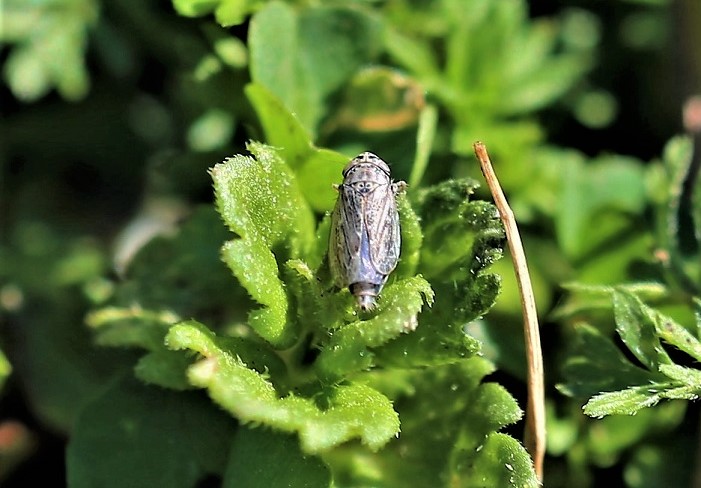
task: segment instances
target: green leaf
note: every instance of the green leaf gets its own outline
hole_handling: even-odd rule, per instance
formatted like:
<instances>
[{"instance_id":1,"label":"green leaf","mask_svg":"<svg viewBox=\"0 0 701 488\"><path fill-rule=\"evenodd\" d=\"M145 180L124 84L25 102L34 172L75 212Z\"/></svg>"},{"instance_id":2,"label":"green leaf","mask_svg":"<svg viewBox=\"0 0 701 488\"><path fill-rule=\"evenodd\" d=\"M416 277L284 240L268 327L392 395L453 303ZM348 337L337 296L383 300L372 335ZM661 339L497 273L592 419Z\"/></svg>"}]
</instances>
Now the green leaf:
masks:
<instances>
[{"instance_id":1,"label":"green leaf","mask_svg":"<svg viewBox=\"0 0 701 488\"><path fill-rule=\"evenodd\" d=\"M691 386L701 391L701 370L680 366L675 364L664 364L660 366L660 372L671 379L686 385Z\"/></svg>"},{"instance_id":2,"label":"green leaf","mask_svg":"<svg viewBox=\"0 0 701 488\"><path fill-rule=\"evenodd\" d=\"M327 96L340 87L349 76L372 58L378 44L378 27L372 19L360 10L343 7L314 6L296 10L283 2L271 1L253 17L249 31L250 62L252 79L269 89L282 100L289 111L295 113L307 131L314 134L317 124L325 113L324 102Z\"/></svg>"},{"instance_id":3,"label":"green leaf","mask_svg":"<svg viewBox=\"0 0 701 488\"><path fill-rule=\"evenodd\" d=\"M387 286L381 295L377 314L372 318L347 324L332 332L327 344L323 346L315 364L318 373L326 381L334 381L351 373L369 368L373 363L372 349L381 346L405 333L410 333L417 328L418 320L417 315L422 309L424 301L430 306L433 300L433 292L429 284L420 275L416 277L400 280Z\"/></svg>"},{"instance_id":4,"label":"green leaf","mask_svg":"<svg viewBox=\"0 0 701 488\"><path fill-rule=\"evenodd\" d=\"M187 380L186 372L191 360L180 353L163 349L148 353L140 358L135 368L136 377L148 384L155 385L174 390L185 390L193 388Z\"/></svg>"},{"instance_id":5,"label":"green leaf","mask_svg":"<svg viewBox=\"0 0 701 488\"><path fill-rule=\"evenodd\" d=\"M569 395L577 397L588 397L603 391L611 391L625 388L631 385L642 385L660 381L664 378L655 372L649 372L632 364L614 343L597 329L587 324L578 324L575 328L574 342L562 371L567 383L558 385L558 389Z\"/></svg>"},{"instance_id":6,"label":"green leaf","mask_svg":"<svg viewBox=\"0 0 701 488\"><path fill-rule=\"evenodd\" d=\"M229 27L243 23L247 16L256 11L263 2L262 0L172 0L175 10L181 15L188 17L200 17L214 12L217 23L225 27Z\"/></svg>"},{"instance_id":7,"label":"green leaf","mask_svg":"<svg viewBox=\"0 0 701 488\"><path fill-rule=\"evenodd\" d=\"M469 197L479 185L473 180L449 180L418 193L415 206L423 224L424 244L422 250L420 270L430 279L440 276L443 281L451 281L456 276L464 274L458 270L457 262L463 262L472 267L479 264L480 269L475 268L471 270L476 273L487 267L500 257L500 252L490 253L488 244L503 237L503 229L494 205L481 201L470 201Z\"/></svg>"},{"instance_id":8,"label":"green leaf","mask_svg":"<svg viewBox=\"0 0 701 488\"><path fill-rule=\"evenodd\" d=\"M77 7L74 2L65 0L54 2L24 2L20 0L8 0L3 6L3 28L0 32L0 42L15 44L7 57L3 67L4 77L15 97L26 102L35 101L44 96L54 87L64 99L75 101L82 99L88 93L90 82L84 57L90 29L96 24L99 17L99 7L98 2L91 0L82 1Z\"/></svg>"},{"instance_id":9,"label":"green leaf","mask_svg":"<svg viewBox=\"0 0 701 488\"><path fill-rule=\"evenodd\" d=\"M123 322L126 327L130 320L136 329L140 320L148 324L157 323L168 325L179 321L181 317L197 317L208 320L213 313L220 321L223 315L226 319L243 320L245 316L242 311L248 309L252 304L245 291L231 276L230 272L221 260L221 243L232 236L222 224L221 217L211 205L196 207L173 234L154 238L138 251L126 268L124 280L120 284L110 305L91 314L88 319L90 325L98 328L98 338L111 327L110 323ZM110 341L119 346L119 331L115 330ZM222 303L230 304L229 310L222 309ZM129 338L137 330L125 334ZM158 341L162 346L162 334Z\"/></svg>"},{"instance_id":10,"label":"green leaf","mask_svg":"<svg viewBox=\"0 0 701 488\"><path fill-rule=\"evenodd\" d=\"M657 332L662 340L674 346L688 354L697 361L701 361L701 343L697 337L690 333L687 329L670 318L665 316L660 313L653 310L656 316L655 324Z\"/></svg>"},{"instance_id":11,"label":"green leaf","mask_svg":"<svg viewBox=\"0 0 701 488\"><path fill-rule=\"evenodd\" d=\"M235 423L203 398L193 393L176 393L142 385L132 379L126 378L112 384L99 396L86 405L77 421L69 442L66 457L68 485L76 488L105 487L193 488L208 475L219 475L223 472Z\"/></svg>"},{"instance_id":12,"label":"green leaf","mask_svg":"<svg viewBox=\"0 0 701 488\"><path fill-rule=\"evenodd\" d=\"M289 167L295 171L298 183L305 198L314 210L322 212L331 209L338 193L334 191L332 185L339 182L343 168L348 161L347 157L331 150L318 148L313 145L308 134L296 116L290 112L276 96L260 84L253 83L246 86L245 91L248 98L254 107L263 127L267 143L277 148Z\"/></svg>"},{"instance_id":13,"label":"green leaf","mask_svg":"<svg viewBox=\"0 0 701 488\"><path fill-rule=\"evenodd\" d=\"M286 108L281 99L273 93L270 89L259 83L249 83L244 89L247 97L255 109L264 131L267 143L278 149L290 168L296 169L302 165L304 161L314 150L310 135L304 128L296 115Z\"/></svg>"},{"instance_id":14,"label":"green leaf","mask_svg":"<svg viewBox=\"0 0 701 488\"><path fill-rule=\"evenodd\" d=\"M283 283L279 278L278 264L272 251L261 241L249 239L240 239L227 242L222 249L222 258L232 270L234 274L256 302L264 306L249 313L249 325L259 334L271 343L280 347L290 346L295 339L297 332L286 326L286 320L288 309L288 302Z\"/></svg>"},{"instance_id":15,"label":"green leaf","mask_svg":"<svg viewBox=\"0 0 701 488\"><path fill-rule=\"evenodd\" d=\"M541 65L530 71L522 74L512 81L504 91L505 97L500 103L500 110L506 115L528 114L547 106L559 98L580 79L584 73L590 69L590 63L585 61L579 53L551 57ZM527 59L531 54L514 48L514 52L520 51L522 58Z\"/></svg>"},{"instance_id":16,"label":"green leaf","mask_svg":"<svg viewBox=\"0 0 701 488\"><path fill-rule=\"evenodd\" d=\"M393 400L402 420L402 431L400 437L374 456L373 464L383 469L358 469L358 465L367 466L367 454L352 445L329 453L324 457L333 468L335 481L341 486L400 486L425 487L446 486L446 479L457 486L510 486L507 480L512 480L515 486L537 486L529 456L515 439L494 432L520 419L522 414L513 398L500 386L489 383L481 383L482 378L494 370L493 365L482 358L472 358L447 366L402 371L380 370L358 377L385 391L392 391Z\"/></svg>"},{"instance_id":17,"label":"green leaf","mask_svg":"<svg viewBox=\"0 0 701 488\"><path fill-rule=\"evenodd\" d=\"M416 154L409 179L409 187L418 186L423 176L428 165L436 132L438 120L438 111L436 105L427 105L421 112L419 120L419 125L417 135L417 145Z\"/></svg>"},{"instance_id":18,"label":"green leaf","mask_svg":"<svg viewBox=\"0 0 701 488\"><path fill-rule=\"evenodd\" d=\"M324 390L316 391L316 398L307 398L290 393L285 397L271 381L280 375L271 376L271 380L251 367L227 341L216 338L212 332L202 325L193 321L175 325L166 336L166 345L175 350L185 349L198 352L203 357L189 368L188 377L191 384L206 389L213 400L243 423L261 423L273 428L299 435L303 452L318 454L356 437L371 450L378 450L398 432L399 420L390 402L386 397L370 387L355 384L341 385Z\"/></svg>"},{"instance_id":19,"label":"green leaf","mask_svg":"<svg viewBox=\"0 0 701 488\"><path fill-rule=\"evenodd\" d=\"M657 335L655 326L656 318L654 311L634 295L617 289L613 294L613 304L617 330L621 338L628 348L642 364L652 371L657 371L661 364L671 364L671 360L663 348Z\"/></svg>"},{"instance_id":20,"label":"green leaf","mask_svg":"<svg viewBox=\"0 0 701 488\"><path fill-rule=\"evenodd\" d=\"M415 275L420 262L423 239L423 234L418 215L414 211L405 192L398 197L397 202L400 218L401 236L402 240L401 245L400 260L393 274L399 277L410 277Z\"/></svg>"},{"instance_id":21,"label":"green leaf","mask_svg":"<svg viewBox=\"0 0 701 488\"><path fill-rule=\"evenodd\" d=\"M231 449L223 484L224 487L249 488L265 488L279 486L290 488L327 488L331 482L331 474L327 466L318 458L304 455L300 450L298 440L293 436L272 432L263 428L242 428L237 431Z\"/></svg>"},{"instance_id":22,"label":"green leaf","mask_svg":"<svg viewBox=\"0 0 701 488\"><path fill-rule=\"evenodd\" d=\"M536 487L541 486L534 473L530 457L522 445L514 438L502 433L490 433L479 447L471 463L464 461L464 465L458 467L460 475L460 486L505 486Z\"/></svg>"},{"instance_id":23,"label":"green leaf","mask_svg":"<svg viewBox=\"0 0 701 488\"><path fill-rule=\"evenodd\" d=\"M664 390L669 389L672 383L654 383L649 385L632 387L624 390L604 393L595 396L587 402L583 409L585 414L594 417L602 417L608 415L632 415L644 408L654 406L662 399L666 397Z\"/></svg>"},{"instance_id":24,"label":"green leaf","mask_svg":"<svg viewBox=\"0 0 701 488\"><path fill-rule=\"evenodd\" d=\"M658 213L660 222L658 233L662 248L668 252L670 265L673 276L683 288L697 295L700 289L701 275L698 271L699 256L698 258L699 237L701 225L699 218L698 191L692 182L687 182L688 178L693 175L694 167L693 140L688 137L678 137L669 141L664 150L663 158L666 177L662 190L661 207ZM687 184L692 193L688 196L685 189ZM691 208L685 208L690 200ZM691 252L690 247L696 251Z\"/></svg>"},{"instance_id":25,"label":"green leaf","mask_svg":"<svg viewBox=\"0 0 701 488\"><path fill-rule=\"evenodd\" d=\"M253 299L265 307L254 311L249 316L250 325L265 339L278 346L290 345L297 332L286 326L287 300L282 282L279 277L278 263L291 258L302 257L311 252L314 245L314 224L312 214L298 189L294 176L284 162L272 148L256 143L250 143L248 147L256 159L239 155L215 166L211 171L214 182L217 207L227 225L239 238L227 242L222 249L222 256L240 282L248 291Z\"/></svg>"},{"instance_id":26,"label":"green leaf","mask_svg":"<svg viewBox=\"0 0 701 488\"><path fill-rule=\"evenodd\" d=\"M581 258L587 253L598 250L601 246L615 237L628 239L631 224L629 217L616 218L619 213L636 214L642 212L646 204L645 191L644 168L639 161L618 156L599 158L585 165L584 161L580 155L575 154L564 158L562 162L567 169L560 172L561 178L558 186L560 190L557 198L555 220L558 241L568 256L575 259Z\"/></svg>"},{"instance_id":27,"label":"green leaf","mask_svg":"<svg viewBox=\"0 0 701 488\"><path fill-rule=\"evenodd\" d=\"M302 256L309 251L314 232L313 217L299 191L294 176L285 162L273 148L252 141L246 146L255 158L237 155L211 168L218 211L231 231L245 239L255 240L270 248L283 244L288 248L288 252L292 257Z\"/></svg>"},{"instance_id":28,"label":"green leaf","mask_svg":"<svg viewBox=\"0 0 701 488\"><path fill-rule=\"evenodd\" d=\"M163 344L163 339L169 327L181 320L177 315L169 311L155 311L134 307L130 308L114 307L105 307L89 314L86 319L87 324L96 330L96 341L99 345L117 347L123 346L132 347L138 347L153 351L161 349Z\"/></svg>"}]
</instances>

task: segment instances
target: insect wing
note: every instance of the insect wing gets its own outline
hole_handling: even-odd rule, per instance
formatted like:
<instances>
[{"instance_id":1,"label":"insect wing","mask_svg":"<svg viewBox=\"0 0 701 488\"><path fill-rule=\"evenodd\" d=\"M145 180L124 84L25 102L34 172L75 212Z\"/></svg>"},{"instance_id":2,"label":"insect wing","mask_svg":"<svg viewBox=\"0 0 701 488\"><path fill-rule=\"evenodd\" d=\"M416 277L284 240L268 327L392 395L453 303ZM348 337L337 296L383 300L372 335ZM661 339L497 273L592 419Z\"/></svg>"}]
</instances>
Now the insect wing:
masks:
<instances>
[{"instance_id":1,"label":"insect wing","mask_svg":"<svg viewBox=\"0 0 701 488\"><path fill-rule=\"evenodd\" d=\"M385 275L390 274L396 266L400 252L401 240L400 227L395 194L391 184L380 185L372 192L366 195L365 202L364 216L367 229L370 247L370 256L373 266L378 273Z\"/></svg>"},{"instance_id":2,"label":"insect wing","mask_svg":"<svg viewBox=\"0 0 701 488\"><path fill-rule=\"evenodd\" d=\"M349 278L350 274L349 267L358 260L354 258L359 254L362 228L362 200L349 185L339 185L339 196L332 215L329 248L329 261L332 275L338 286L343 287L349 285Z\"/></svg>"}]
</instances>

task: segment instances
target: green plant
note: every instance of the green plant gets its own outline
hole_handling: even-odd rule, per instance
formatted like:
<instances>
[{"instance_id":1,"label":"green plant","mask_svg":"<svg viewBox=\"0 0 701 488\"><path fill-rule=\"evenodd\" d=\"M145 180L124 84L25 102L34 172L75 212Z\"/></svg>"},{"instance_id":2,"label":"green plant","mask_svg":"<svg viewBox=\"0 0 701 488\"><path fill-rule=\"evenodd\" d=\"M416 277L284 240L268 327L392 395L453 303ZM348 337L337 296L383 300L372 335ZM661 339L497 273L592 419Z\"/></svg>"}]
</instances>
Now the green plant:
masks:
<instances>
[{"instance_id":1,"label":"green plant","mask_svg":"<svg viewBox=\"0 0 701 488\"><path fill-rule=\"evenodd\" d=\"M690 223L699 221L691 179L691 143L681 138L668 146L663 163L645 163L677 126L669 122L670 59L687 60L683 51L664 55L665 32L683 32L665 0L592 4L571 1L475 0L340 2L177 0L171 6L133 0L100 3L71 0L39 0L3 4L3 76L0 159L0 346L13 368L0 358L0 377L6 378L0 410L0 430L18 418L31 439L54 448L51 466L28 450L0 460L0 484L32 485L39 473L63 477L63 436L68 437L67 475L72 486L182 486L227 484L266 486L404 486L534 484L530 461L518 442L525 368L520 309L508 258L500 260L503 236L492 206L485 201L471 147L477 138L487 144L523 235L543 329L548 409L547 486L583 487L609 483L637 487L684 484L692 475L696 404L664 397L696 395L698 258ZM402 260L381 296L377 313L359 315L348 292L332 289L325 257L330 211L346 160L366 149L378 153L410 187L399 203L403 238Z\"/></svg>"},{"instance_id":2,"label":"green plant","mask_svg":"<svg viewBox=\"0 0 701 488\"><path fill-rule=\"evenodd\" d=\"M329 224L327 217L316 226L311 204L329 199L307 200L304 196L320 186L333 196L332 184L348 158L302 142L302 130L293 117L276 109L281 103L258 85L246 90L266 126L293 128L286 134L277 130L271 134L285 150L278 151L258 143L249 143L252 156L237 155L211 169L218 211L234 237L222 246L221 256L239 282L241 288L221 287L210 273L187 274L204 266L203 243L211 250L218 246L209 211L193 216L178 238L152 242L132 265L122 302L91 314L99 342L115 346L137 346L147 350L135 370L145 382L176 389L205 388L212 399L242 423L233 436L234 447L224 479L225 485L241 475L231 465L254 469L249 463L271 463L265 456L245 464L234 455L240 442L258 452L278 434L257 432L265 427L299 435L301 447L278 452L278 461L292 465L299 456L313 454L325 459L338 481L394 484L405 480L428 486L440 479L481 479L490 484L511 478L521 485L535 484L529 458L517 441L495 431L520 419L521 412L504 388L479 381L494 368L486 360L474 357L478 344L463 332L461 325L484 314L492 305L499 289L499 279L484 270L501 255L502 231L491 204L468 200L477 183L467 180L454 180L416 192L411 204L404 198L400 203L403 236L402 263L383 293L376 316L359 317L347 290L332 293L325 261ZM108 480L110 472L84 453L94 451L90 434L103 419L98 415L87 421L90 404L77 424L69 452L69 480L78 487L95 476ZM152 282L166 263L175 282L189 275L187 292L168 293L169 281ZM374 476L352 463L379 451L375 461L387 467ZM328 479L327 466L318 462L304 464L303 477ZM428 388L456 398L446 411L432 403ZM408 472L396 456L403 448L414 451L416 473ZM207 316L197 316L202 307L220 317L207 326ZM124 395L122 382L104 395ZM283 483L290 474L282 471L273 484ZM159 290L159 296L149 301L147 289ZM436 452L453 452L439 460L432 458ZM424 424L423 418L436 418L438 425ZM192 263L192 255L202 255L203 263ZM115 432L116 442L129 432ZM425 440L431 431L436 446ZM483 404L494 414L485 418ZM328 174L327 182L319 181L319 174ZM333 166L334 171L322 171L320 166ZM261 425L252 430L244 424ZM178 318L193 316L199 321Z\"/></svg>"}]
</instances>

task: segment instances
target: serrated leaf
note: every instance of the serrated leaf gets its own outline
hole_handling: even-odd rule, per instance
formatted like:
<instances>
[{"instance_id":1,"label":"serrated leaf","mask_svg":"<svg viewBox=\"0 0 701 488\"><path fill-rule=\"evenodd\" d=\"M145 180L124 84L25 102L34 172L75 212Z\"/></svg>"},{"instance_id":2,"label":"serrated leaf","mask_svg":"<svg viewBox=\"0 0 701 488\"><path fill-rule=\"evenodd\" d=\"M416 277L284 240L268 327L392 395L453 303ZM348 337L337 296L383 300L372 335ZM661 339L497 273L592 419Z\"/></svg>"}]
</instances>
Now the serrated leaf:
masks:
<instances>
[{"instance_id":1,"label":"serrated leaf","mask_svg":"<svg viewBox=\"0 0 701 488\"><path fill-rule=\"evenodd\" d=\"M448 366L409 370L400 373L395 370L380 370L359 378L371 379L371 384L384 390L384 385L393 390L393 399L402 420L402 432L398 439L374 456L373 463L383 468L358 470L357 465L368 457L361 450L349 446L341 452L331 452L326 457L334 469L335 481L341 486L410 486L418 488L444 486L447 479L458 486L510 486L502 480L513 480L515 486L537 486L529 457L516 440L501 434L494 438L498 429L519 419L522 414L513 398L501 387L490 383L480 384L480 380L495 369L492 364L481 358L473 358Z\"/></svg>"},{"instance_id":2,"label":"serrated leaf","mask_svg":"<svg viewBox=\"0 0 701 488\"><path fill-rule=\"evenodd\" d=\"M655 323L657 332L662 340L674 346L688 354L697 361L701 361L701 341L687 330L687 329L672 319L654 310L655 316Z\"/></svg>"},{"instance_id":3,"label":"serrated leaf","mask_svg":"<svg viewBox=\"0 0 701 488\"><path fill-rule=\"evenodd\" d=\"M222 257L253 299L266 307L252 312L249 317L250 325L265 339L279 346L290 345L297 332L286 326L287 300L282 282L279 277L278 262L291 258L302 257L311 252L314 245L314 224L311 211L299 191L293 174L274 150L258 143L250 143L248 147L256 159L239 155L217 165L211 170L218 209L230 229L240 237L226 243L222 249Z\"/></svg>"},{"instance_id":4,"label":"serrated leaf","mask_svg":"<svg viewBox=\"0 0 701 488\"><path fill-rule=\"evenodd\" d=\"M217 208L230 230L245 239L259 240L269 248L283 244L292 257L303 256L309 250L313 237L314 227L312 214L301 195L293 174L285 162L273 148L256 142L250 142L247 147L254 157L238 155L214 166L211 171L215 189Z\"/></svg>"},{"instance_id":5,"label":"serrated leaf","mask_svg":"<svg viewBox=\"0 0 701 488\"><path fill-rule=\"evenodd\" d=\"M401 194L397 200L398 209L400 217L401 235L402 240L401 245L400 260L394 273L397 277L409 277L415 275L420 261L423 238L423 234L418 215L414 211L406 194Z\"/></svg>"},{"instance_id":6,"label":"serrated leaf","mask_svg":"<svg viewBox=\"0 0 701 488\"><path fill-rule=\"evenodd\" d=\"M701 392L701 370L680 366L675 364L662 364L660 367L660 372L671 379L695 388Z\"/></svg>"},{"instance_id":7,"label":"serrated leaf","mask_svg":"<svg viewBox=\"0 0 701 488\"><path fill-rule=\"evenodd\" d=\"M657 371L661 364L671 364L671 360L661 344L655 329L655 315L652 309L644 304L636 296L621 290L616 290L613 294L613 304L617 331L628 348L642 364L652 371Z\"/></svg>"},{"instance_id":8,"label":"serrated leaf","mask_svg":"<svg viewBox=\"0 0 701 488\"><path fill-rule=\"evenodd\" d=\"M238 430L234 438L223 482L224 488L266 488L278 486L284 486L288 488L327 488L331 482L331 474L328 468L319 458L304 455L300 450L297 439L289 435L270 431L264 428L243 428Z\"/></svg>"},{"instance_id":9,"label":"serrated leaf","mask_svg":"<svg viewBox=\"0 0 701 488\"><path fill-rule=\"evenodd\" d=\"M232 270L234 274L253 299L265 307L254 310L249 313L249 325L264 338L274 344L280 346L290 345L295 338L297 332L286 326L286 320L288 308L288 302L283 283L278 276L279 272L278 265L275 256L265 244L258 240L246 239L241 239L227 242L222 248L222 258Z\"/></svg>"},{"instance_id":10,"label":"serrated leaf","mask_svg":"<svg viewBox=\"0 0 701 488\"><path fill-rule=\"evenodd\" d=\"M411 333L418 325L417 315L421 310L425 302L430 306L433 301L433 292L427 281L420 276L401 280L387 286L380 297L378 313L372 318L347 324L337 330L333 331L328 343L324 345L314 365L321 377L328 381L333 381L354 372L369 368L373 364L372 349L379 347L405 333Z\"/></svg>"},{"instance_id":11,"label":"serrated leaf","mask_svg":"<svg viewBox=\"0 0 701 488\"><path fill-rule=\"evenodd\" d=\"M493 205L483 201L470 201L469 197L479 185L472 180L449 180L426 190L419 194L417 201L418 212L422 219L425 245L422 250L420 271L430 279L439 275L442 281L451 281L457 277L465 279L465 274L459 270L458 262L469 267L474 276L502 256L498 242L503 238L503 228L496 209ZM479 264L480 270L474 267Z\"/></svg>"},{"instance_id":12,"label":"serrated leaf","mask_svg":"<svg viewBox=\"0 0 701 488\"><path fill-rule=\"evenodd\" d=\"M649 385L632 387L624 390L604 393L597 395L590 399L583 408L585 414L594 417L603 417L607 415L632 415L644 408L656 405L663 397L661 390L668 388L671 384L653 384Z\"/></svg>"},{"instance_id":13,"label":"serrated leaf","mask_svg":"<svg viewBox=\"0 0 701 488\"><path fill-rule=\"evenodd\" d=\"M105 487L194 488L205 476L223 473L230 441L236 423L197 394L180 392L176 393L144 386L127 377L113 384L84 408L75 425L68 446L66 460L68 485L77 488Z\"/></svg>"},{"instance_id":14,"label":"serrated leaf","mask_svg":"<svg viewBox=\"0 0 701 488\"><path fill-rule=\"evenodd\" d=\"M195 322L189 322L175 325L166 336L167 345L174 350L185 349L195 351L204 357L191 366L188 372L189 381L195 386L206 389L213 400L243 423L260 423L286 432L298 433L302 448L307 453L323 452L356 437L371 450L378 450L398 432L399 420L389 400L377 391L364 385L340 385L324 391L317 391L315 399L298 396L291 393L283 397L274 384L262 374L250 368L227 342L217 338L204 326ZM326 404L323 409L318 404Z\"/></svg>"}]
</instances>

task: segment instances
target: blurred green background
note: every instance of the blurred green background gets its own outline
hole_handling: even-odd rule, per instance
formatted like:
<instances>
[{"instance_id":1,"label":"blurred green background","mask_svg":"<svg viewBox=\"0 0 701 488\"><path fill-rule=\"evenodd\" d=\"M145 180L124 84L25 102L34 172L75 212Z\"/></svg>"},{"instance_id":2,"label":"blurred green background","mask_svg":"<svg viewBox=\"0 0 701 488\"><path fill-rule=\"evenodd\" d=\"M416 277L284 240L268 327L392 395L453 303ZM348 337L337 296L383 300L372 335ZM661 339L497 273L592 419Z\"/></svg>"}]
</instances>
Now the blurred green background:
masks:
<instances>
[{"instance_id":1,"label":"blurred green background","mask_svg":"<svg viewBox=\"0 0 701 488\"><path fill-rule=\"evenodd\" d=\"M677 465L665 466L680 475L663 486L690 486L698 440L698 404L681 408L672 403L639 415L644 427L631 428L613 416L603 421L583 420L579 405L555 390L568 342L567 321L551 313L563 302L562 282L611 283L654 278L651 172L669 139L690 130L682 124L682 105L701 90L701 3L697 0L515 1L500 14L490 1L389 1L325 2L358 7L378 24L351 48L363 52L357 65L316 67L339 75L314 93L315 72L301 78L289 100L318 145L349 153L371 149L392 163L399 178L409 179L418 114L427 104L437 107L437 124L432 156L423 183L433 183L452 176L480 175L469 149L475 139L486 141L523 229L541 310L552 437L546 465L547 486L598 486L606 480L633 486L656 486L646 467L663 465L659 452L677 439ZM249 45L253 15L267 2L241 2L242 20L224 28L214 15L183 17L196 2L160 1L113 0L3 0L0 4L0 312L0 377L7 376L0 397L0 485L17 487L65 478L64 451L77 412L106 382L130 369L132 352L94 347L85 314L108 300L135 251L153 235L172 232L195 205L211 203L211 181L206 169L230 155L245 151L245 141L262 137L261 126L242 89L252 78L267 81L265 46ZM471 325L471 332L484 341L485 353L501 367L497 377L525 406L520 335L520 310L506 259L498 265L506 280L503 296L485 322ZM199 4L208 14L219 1ZM507 324L498 332L489 332L490 324ZM287 2L300 10L307 2ZM226 15L227 1L215 14ZM436 71L431 63L449 68Z\"/></svg>"}]
</instances>

